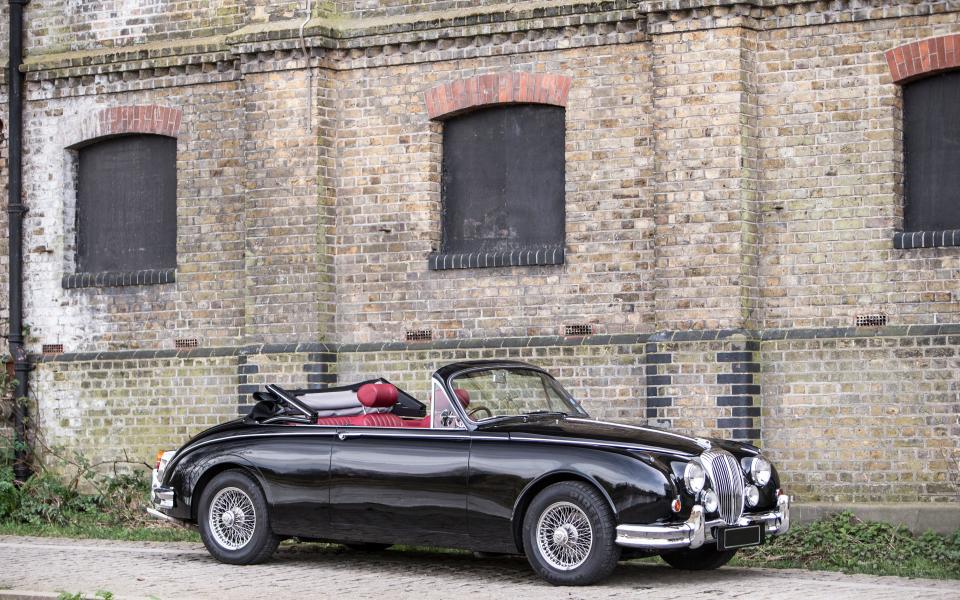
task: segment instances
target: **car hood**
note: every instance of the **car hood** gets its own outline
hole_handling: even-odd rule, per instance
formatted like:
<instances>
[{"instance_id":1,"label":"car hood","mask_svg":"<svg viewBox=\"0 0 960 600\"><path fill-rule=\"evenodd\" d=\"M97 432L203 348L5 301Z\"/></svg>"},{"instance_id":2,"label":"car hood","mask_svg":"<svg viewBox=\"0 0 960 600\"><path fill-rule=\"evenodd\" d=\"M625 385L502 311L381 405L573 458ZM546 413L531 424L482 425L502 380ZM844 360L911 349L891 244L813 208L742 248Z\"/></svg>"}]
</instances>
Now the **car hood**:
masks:
<instances>
[{"instance_id":1,"label":"car hood","mask_svg":"<svg viewBox=\"0 0 960 600\"><path fill-rule=\"evenodd\" d=\"M479 427L483 431L497 431L510 433L512 437L523 436L570 441L596 442L600 445L622 445L626 447L641 447L645 449L689 456L696 456L712 446L721 446L728 450L729 442L693 437L656 428L612 423L588 419L552 416L548 418L540 417L531 417L525 422L514 420Z\"/></svg>"}]
</instances>

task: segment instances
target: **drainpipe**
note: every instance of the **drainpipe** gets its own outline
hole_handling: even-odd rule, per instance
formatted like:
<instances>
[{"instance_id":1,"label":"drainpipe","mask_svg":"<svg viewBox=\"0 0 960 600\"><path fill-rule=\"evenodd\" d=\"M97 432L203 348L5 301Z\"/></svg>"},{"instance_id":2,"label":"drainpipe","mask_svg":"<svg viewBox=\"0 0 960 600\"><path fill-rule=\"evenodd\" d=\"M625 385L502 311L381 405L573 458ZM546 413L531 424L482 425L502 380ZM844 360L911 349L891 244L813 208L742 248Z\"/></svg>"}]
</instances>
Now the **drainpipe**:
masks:
<instances>
[{"instance_id":1,"label":"drainpipe","mask_svg":"<svg viewBox=\"0 0 960 600\"><path fill-rule=\"evenodd\" d=\"M9 263L9 352L14 364L14 372L16 380L14 412L15 456L15 477L22 482L30 475L28 443L26 432L26 406L20 402L28 393L27 380L30 367L30 361L24 346L22 310L22 264L23 258L22 237L23 219L26 209L22 202L22 108L23 79L19 68L22 62L23 8L30 0L9 0L10 27L9 33L8 96L9 103L8 120L8 136L9 158L8 169Z\"/></svg>"}]
</instances>

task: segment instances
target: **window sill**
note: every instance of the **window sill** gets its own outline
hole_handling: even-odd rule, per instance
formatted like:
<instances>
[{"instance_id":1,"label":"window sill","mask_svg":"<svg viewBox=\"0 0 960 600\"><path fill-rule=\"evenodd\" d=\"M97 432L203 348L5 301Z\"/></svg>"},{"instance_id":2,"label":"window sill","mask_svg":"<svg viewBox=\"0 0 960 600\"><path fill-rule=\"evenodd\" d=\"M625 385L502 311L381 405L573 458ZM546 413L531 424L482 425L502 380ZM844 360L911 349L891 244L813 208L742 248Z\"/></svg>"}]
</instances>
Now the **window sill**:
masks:
<instances>
[{"instance_id":1,"label":"window sill","mask_svg":"<svg viewBox=\"0 0 960 600\"><path fill-rule=\"evenodd\" d=\"M564 261L564 248L560 245L509 251L456 253L433 252L428 256L428 266L430 270L443 270L527 266L563 265Z\"/></svg>"},{"instance_id":2,"label":"window sill","mask_svg":"<svg viewBox=\"0 0 960 600\"><path fill-rule=\"evenodd\" d=\"M172 283L176 282L176 268L166 269L147 269L132 271L87 272L63 275L61 284L64 289L72 289L94 287L117 287L154 285Z\"/></svg>"},{"instance_id":3,"label":"window sill","mask_svg":"<svg viewBox=\"0 0 960 600\"><path fill-rule=\"evenodd\" d=\"M895 249L909 249L924 248L947 247L955 247L960 246L960 229L953 229L949 230L925 231L903 232L895 232L893 241Z\"/></svg>"}]
</instances>

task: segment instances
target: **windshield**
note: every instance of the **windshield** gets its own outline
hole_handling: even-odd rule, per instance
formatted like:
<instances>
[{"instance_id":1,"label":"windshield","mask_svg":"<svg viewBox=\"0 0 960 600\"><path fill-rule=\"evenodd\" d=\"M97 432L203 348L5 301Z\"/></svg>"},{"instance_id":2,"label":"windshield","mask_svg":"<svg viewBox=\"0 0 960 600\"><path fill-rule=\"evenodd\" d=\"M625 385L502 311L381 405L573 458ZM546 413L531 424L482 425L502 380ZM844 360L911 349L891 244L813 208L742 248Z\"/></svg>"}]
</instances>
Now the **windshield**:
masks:
<instances>
[{"instance_id":1,"label":"windshield","mask_svg":"<svg viewBox=\"0 0 960 600\"><path fill-rule=\"evenodd\" d=\"M532 369L518 368L493 368L466 372L452 377L451 384L455 393L470 419L477 421L498 417L548 413L559 413L584 417L589 416L554 379L546 374Z\"/></svg>"}]
</instances>

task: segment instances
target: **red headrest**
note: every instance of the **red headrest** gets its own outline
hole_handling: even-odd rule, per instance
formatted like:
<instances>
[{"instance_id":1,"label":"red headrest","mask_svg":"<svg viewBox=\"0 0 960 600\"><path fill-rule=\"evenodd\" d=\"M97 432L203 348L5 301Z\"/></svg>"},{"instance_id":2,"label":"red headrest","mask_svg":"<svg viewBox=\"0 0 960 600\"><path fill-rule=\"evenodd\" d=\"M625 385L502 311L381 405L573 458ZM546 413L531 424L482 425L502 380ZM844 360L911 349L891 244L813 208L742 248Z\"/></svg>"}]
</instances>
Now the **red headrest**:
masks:
<instances>
[{"instance_id":1,"label":"red headrest","mask_svg":"<svg viewBox=\"0 0 960 600\"><path fill-rule=\"evenodd\" d=\"M365 407L389 407L396 403L398 396L398 390L393 384L365 384L357 390L357 398Z\"/></svg>"},{"instance_id":2,"label":"red headrest","mask_svg":"<svg viewBox=\"0 0 960 600\"><path fill-rule=\"evenodd\" d=\"M454 388L455 395L458 399L463 407L467 407L470 402L470 395L467 389L460 388Z\"/></svg>"}]
</instances>

